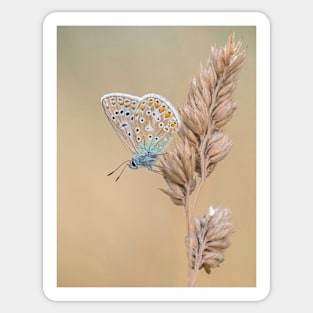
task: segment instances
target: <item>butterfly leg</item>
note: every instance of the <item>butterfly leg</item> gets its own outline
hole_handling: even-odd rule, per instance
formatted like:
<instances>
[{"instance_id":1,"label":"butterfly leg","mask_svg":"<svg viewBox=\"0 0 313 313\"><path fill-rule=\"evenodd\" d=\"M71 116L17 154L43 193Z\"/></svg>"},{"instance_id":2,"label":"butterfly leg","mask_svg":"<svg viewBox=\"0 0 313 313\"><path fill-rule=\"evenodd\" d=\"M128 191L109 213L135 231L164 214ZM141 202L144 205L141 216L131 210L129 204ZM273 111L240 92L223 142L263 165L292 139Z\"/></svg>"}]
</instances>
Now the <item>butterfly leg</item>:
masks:
<instances>
[{"instance_id":1,"label":"butterfly leg","mask_svg":"<svg viewBox=\"0 0 313 313\"><path fill-rule=\"evenodd\" d=\"M151 167L153 166L149 166L147 167L149 171L162 175L161 173L163 172L155 170ZM154 166L156 166L155 164Z\"/></svg>"}]
</instances>

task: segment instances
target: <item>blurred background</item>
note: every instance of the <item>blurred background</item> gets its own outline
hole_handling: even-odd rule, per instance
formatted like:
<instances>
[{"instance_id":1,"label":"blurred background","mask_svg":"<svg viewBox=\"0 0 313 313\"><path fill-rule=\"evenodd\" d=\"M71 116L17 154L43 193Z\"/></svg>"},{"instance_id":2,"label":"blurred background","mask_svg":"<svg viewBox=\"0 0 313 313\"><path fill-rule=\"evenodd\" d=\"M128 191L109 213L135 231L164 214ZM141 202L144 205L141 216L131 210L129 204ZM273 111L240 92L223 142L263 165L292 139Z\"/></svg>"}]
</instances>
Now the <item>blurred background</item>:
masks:
<instances>
[{"instance_id":1,"label":"blurred background","mask_svg":"<svg viewBox=\"0 0 313 313\"><path fill-rule=\"evenodd\" d=\"M211 43L223 48L230 33L235 32L236 40L242 39L247 50L247 57L240 74L235 95L238 106L233 118L224 128L232 141L233 146L228 156L218 164L215 170L207 180L200 197L197 215L204 215L210 206L231 208L235 232L231 238L231 245L225 252L225 260L220 267L212 270L211 275L207 275L203 270L199 272L196 286L220 287L253 287L256 283L256 236L255 231L256 219L256 144L255 140L256 114L256 64L255 27L73 27L58 27L57 39L58 67L58 145L57 149L58 157L58 287L186 287L187 261L184 242L186 227L183 207L175 206L165 194L158 190L167 186L161 176L143 169L135 171L127 168L119 181L115 182L115 177L107 176L115 167L131 157L114 132L102 109L100 99L105 93L120 92L141 96L147 93L158 93L178 107L184 103L189 89L189 83L209 56Z\"/></svg>"}]
</instances>

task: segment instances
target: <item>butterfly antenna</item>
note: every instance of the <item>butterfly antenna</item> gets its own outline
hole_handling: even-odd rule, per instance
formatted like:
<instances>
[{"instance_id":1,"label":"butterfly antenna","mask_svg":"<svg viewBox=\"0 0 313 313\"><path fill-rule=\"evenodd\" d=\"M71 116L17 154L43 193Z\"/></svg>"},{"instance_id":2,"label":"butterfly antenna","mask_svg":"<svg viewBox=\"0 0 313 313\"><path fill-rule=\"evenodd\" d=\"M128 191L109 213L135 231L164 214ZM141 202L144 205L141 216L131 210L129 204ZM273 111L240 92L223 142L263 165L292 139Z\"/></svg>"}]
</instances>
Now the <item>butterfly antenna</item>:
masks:
<instances>
[{"instance_id":1,"label":"butterfly antenna","mask_svg":"<svg viewBox=\"0 0 313 313\"><path fill-rule=\"evenodd\" d=\"M108 174L106 175L108 176L112 175L114 173L123 165L129 161L127 160L123 162L116 168L111 172Z\"/></svg>"},{"instance_id":2,"label":"butterfly antenna","mask_svg":"<svg viewBox=\"0 0 313 313\"><path fill-rule=\"evenodd\" d=\"M115 182L117 182L121 176L125 169L127 165L126 163L119 175L115 180Z\"/></svg>"}]
</instances>

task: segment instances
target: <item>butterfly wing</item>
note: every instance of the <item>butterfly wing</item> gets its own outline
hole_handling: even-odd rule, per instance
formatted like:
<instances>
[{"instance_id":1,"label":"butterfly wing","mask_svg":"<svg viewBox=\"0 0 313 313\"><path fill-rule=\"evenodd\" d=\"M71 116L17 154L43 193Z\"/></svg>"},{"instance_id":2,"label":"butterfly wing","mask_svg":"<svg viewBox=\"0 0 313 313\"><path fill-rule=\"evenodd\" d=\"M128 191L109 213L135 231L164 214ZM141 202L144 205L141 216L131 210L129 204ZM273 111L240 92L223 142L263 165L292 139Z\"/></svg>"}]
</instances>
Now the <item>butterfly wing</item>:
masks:
<instances>
[{"instance_id":1,"label":"butterfly wing","mask_svg":"<svg viewBox=\"0 0 313 313\"><path fill-rule=\"evenodd\" d=\"M134 112L135 116L134 121L134 137L137 143L136 149L136 153L143 154L149 151L155 155L159 154L164 150L180 127L181 121L178 113L174 106L166 99L156 94L147 94L141 98L137 107Z\"/></svg>"},{"instance_id":2,"label":"butterfly wing","mask_svg":"<svg viewBox=\"0 0 313 313\"><path fill-rule=\"evenodd\" d=\"M134 154L136 150L137 143L135 137L134 129L135 111L141 99L141 98L131 95L120 93L112 93L104 95L101 99L101 102L105 113L114 130L120 138L122 142L129 152Z\"/></svg>"}]
</instances>

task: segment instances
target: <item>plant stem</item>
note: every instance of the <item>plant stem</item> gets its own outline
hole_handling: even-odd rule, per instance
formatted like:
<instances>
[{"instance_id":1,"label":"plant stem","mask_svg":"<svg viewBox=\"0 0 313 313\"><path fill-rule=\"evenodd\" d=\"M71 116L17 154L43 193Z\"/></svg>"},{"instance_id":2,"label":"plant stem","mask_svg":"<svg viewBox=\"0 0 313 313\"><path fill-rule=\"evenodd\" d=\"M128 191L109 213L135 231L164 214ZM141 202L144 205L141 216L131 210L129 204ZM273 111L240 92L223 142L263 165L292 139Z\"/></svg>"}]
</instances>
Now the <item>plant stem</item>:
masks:
<instances>
[{"instance_id":1,"label":"plant stem","mask_svg":"<svg viewBox=\"0 0 313 313\"><path fill-rule=\"evenodd\" d=\"M189 286L193 287L194 287L194 286L197 276L199 268L198 265L196 268L195 266L193 278L191 282L191 285Z\"/></svg>"},{"instance_id":2,"label":"plant stem","mask_svg":"<svg viewBox=\"0 0 313 313\"><path fill-rule=\"evenodd\" d=\"M202 189L205 182L206 175L205 158L204 154L206 145L208 140L210 136L210 132L207 132L207 133L204 139L201 144L200 149L200 163L201 169L200 180L199 184L197 184L194 194L193 211L194 211L197 206L199 196L201 189Z\"/></svg>"},{"instance_id":3,"label":"plant stem","mask_svg":"<svg viewBox=\"0 0 313 313\"><path fill-rule=\"evenodd\" d=\"M205 159L206 161L205 151L206 147L211 135L212 135L212 128L211 123L209 123L205 136L200 145L200 154L199 152L200 160L201 171L200 178L200 182L197 186L195 192L193 207L194 211L197 206L199 195L200 192L205 182L206 176L206 172ZM218 83L216 85L212 99L212 102L209 108L209 115L211 118L213 109L215 106L218 92L219 92L222 81L222 79L219 79Z\"/></svg>"},{"instance_id":4,"label":"plant stem","mask_svg":"<svg viewBox=\"0 0 313 313\"><path fill-rule=\"evenodd\" d=\"M186 198L186 203L188 198L188 206L186 205L185 208L187 221L188 239L189 243L188 266L188 286L193 287L195 283L197 277L198 271L198 266L196 260L194 266L194 273L193 278L191 281L192 258L192 251L193 247L192 242L190 235L192 230L193 232L195 210L197 206L198 201L200 192L203 187L205 181L206 175L205 158L204 153L207 142L209 138L209 134L208 132L201 145L200 159L201 165L201 178L199 184L196 186L194 199L193 204L191 208L189 208L189 192Z\"/></svg>"},{"instance_id":5,"label":"plant stem","mask_svg":"<svg viewBox=\"0 0 313 313\"><path fill-rule=\"evenodd\" d=\"M187 229L187 237L189 248L188 256L187 273L187 286L191 286L192 262L192 244L191 233L193 229L193 222L192 224L191 219L190 212L191 214L190 205L190 190L189 185L186 193L185 204L185 210Z\"/></svg>"}]
</instances>

